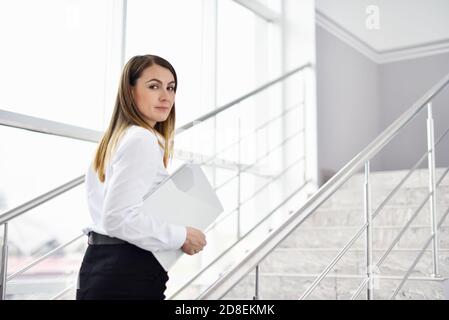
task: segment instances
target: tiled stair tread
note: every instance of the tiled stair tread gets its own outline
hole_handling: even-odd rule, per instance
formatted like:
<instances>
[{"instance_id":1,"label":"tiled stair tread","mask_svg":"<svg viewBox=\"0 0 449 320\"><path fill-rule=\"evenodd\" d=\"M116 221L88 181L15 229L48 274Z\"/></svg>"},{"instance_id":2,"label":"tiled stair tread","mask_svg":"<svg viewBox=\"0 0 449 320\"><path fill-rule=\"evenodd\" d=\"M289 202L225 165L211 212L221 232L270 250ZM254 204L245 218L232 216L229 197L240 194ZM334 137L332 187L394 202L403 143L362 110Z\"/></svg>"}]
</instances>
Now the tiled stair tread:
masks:
<instances>
[{"instance_id":1,"label":"tiled stair tread","mask_svg":"<svg viewBox=\"0 0 449 320\"><path fill-rule=\"evenodd\" d=\"M373 185L381 187L385 186L389 188L396 185L405 177L409 170L396 170L394 171L388 171L374 172L376 171L370 173L370 180ZM428 173L428 169L417 169L407 180L404 184L410 185L427 187L429 182ZM365 180L364 173L358 173L349 179L342 187L343 189L362 186ZM437 181L444 174L447 169L442 167L440 168L436 168L436 174L435 174ZM449 186L449 173L442 179L441 185Z\"/></svg>"},{"instance_id":2,"label":"tiled stair tread","mask_svg":"<svg viewBox=\"0 0 449 320\"><path fill-rule=\"evenodd\" d=\"M259 299L276 300L298 300L312 283L314 278L300 277L285 275L283 276L260 276L259 281ZM325 300L350 299L358 288L362 281L362 278L340 278L330 277L323 280L307 299ZM410 280L406 282L396 297L397 300L408 299L414 300L425 299L445 299L441 282L429 279L428 281L420 280ZM255 294L255 278L253 273L246 276L221 299L226 300L233 300L237 299L248 300L252 300ZM374 296L375 299L389 299L400 283L400 280L385 280L381 279L374 283L375 287ZM195 297L207 287L203 285L192 285L188 290L187 296ZM366 299L363 290L359 297L359 300Z\"/></svg>"},{"instance_id":3,"label":"tiled stair tread","mask_svg":"<svg viewBox=\"0 0 449 320\"><path fill-rule=\"evenodd\" d=\"M352 178L335 194L319 207L317 211L292 233L271 253L259 264L261 276L261 298L266 299L296 299L314 280L306 277L290 276L294 274L319 274L335 257L342 248L362 225L364 220L363 175L359 174ZM386 205L374 221L374 248L373 257L375 262L385 251L400 230L428 194L428 174L426 170L417 170L391 200ZM430 236L430 223L429 204L426 203L406 233L381 266L380 271L381 275L403 276L423 246L425 237ZM348 299L360 283L361 279L333 279L326 279L311 297L319 299ZM372 188L372 208L376 208L408 171L373 172L371 176ZM363 274L365 269L364 234L360 238L333 269L339 274ZM407 283L399 298L426 299L442 299L441 283L428 281L410 281L413 285ZM443 275L449 275L449 217L440 230L440 270ZM224 298L252 299L254 292L254 274L249 274ZM438 218L449 208L449 173L442 182L437 192L437 202ZM419 277L428 276L432 271L431 246L429 246L412 274ZM388 298L394 290L393 285L400 282L393 280L389 281L385 280L384 289L379 291L375 298ZM200 288L193 285L189 288L193 297ZM437 172L437 180L446 169L439 168Z\"/></svg>"},{"instance_id":4,"label":"tiled stair tread","mask_svg":"<svg viewBox=\"0 0 449 320\"><path fill-rule=\"evenodd\" d=\"M363 206L364 202L364 197L363 188L357 189L343 189L338 191L323 203L320 208L327 208L335 206L352 206L354 207ZM415 204L418 205L425 200L429 193L428 187L413 187L411 188L403 188L399 189L387 203L390 205L411 205ZM384 201L393 189L371 189L371 198L372 208L374 209ZM437 191L437 203L445 204L449 204L449 186L440 186Z\"/></svg>"},{"instance_id":5,"label":"tiled stair tread","mask_svg":"<svg viewBox=\"0 0 449 320\"><path fill-rule=\"evenodd\" d=\"M361 227L361 225L355 226L351 225L347 225L339 226L341 225L317 226L306 226L302 225L297 228L301 228L304 230L311 230L309 231L316 230L314 231L323 230L333 230L348 229L355 230ZM376 229L392 229L397 230L401 229L403 225L374 225L373 228ZM417 229L426 228L430 228L430 224L411 224L408 228ZM448 221L444 221L444 223L439 227L444 229L449 228L449 218L448 216Z\"/></svg>"},{"instance_id":6,"label":"tiled stair tread","mask_svg":"<svg viewBox=\"0 0 449 320\"><path fill-rule=\"evenodd\" d=\"M314 251L297 249L293 249L289 251L281 250L272 251L259 265L260 272L313 273L321 273L331 262L337 256L341 249L329 250L328 251L320 250ZM418 255L421 250L393 250L387 257L380 266L379 271L382 275L395 275L402 274L407 271L414 260ZM349 250L334 267L333 270L337 270L340 273L345 273L360 274L364 272L366 267L365 254L364 250ZM432 267L432 252L428 249L422 256L415 269L416 273L422 275L427 275L431 273ZM440 251L439 258L440 268L442 274L449 274L449 256L447 251ZM375 264L386 251L376 249L373 253L373 261Z\"/></svg>"},{"instance_id":7,"label":"tiled stair tread","mask_svg":"<svg viewBox=\"0 0 449 320\"><path fill-rule=\"evenodd\" d=\"M342 248L364 223L363 194L363 175L357 175L338 192L324 203L317 211L292 233L271 253L259 264L260 280L260 295L262 299L297 299L308 287L314 279L304 274L319 274L335 258ZM428 194L428 181L427 172L421 170L408 181L385 206L374 221L373 236L374 245L373 257L374 263L383 255L403 226L411 217ZM428 201L419 213L394 249L381 265L379 271L383 276L387 275L400 277L404 275L422 248L425 239L430 236L430 217ZM335 277L323 281L311 298L318 299L349 299L362 280L357 278L341 279ZM332 271L338 274L365 274L364 234L354 245L336 265ZM396 299L443 299L442 283L427 281L408 281ZM372 207L376 208L385 198L406 172L398 173L391 172L374 173L371 178L372 184ZM440 228L439 240L440 246L440 273L449 275L449 217ZM225 299L252 299L254 292L254 273L246 276L242 283L235 287L226 295ZM413 271L411 276L426 277L432 273L432 253L430 245ZM449 208L449 175L438 188L437 199L438 218ZM382 290L377 290L375 299L388 299L400 280L380 280ZM419 186L410 188L410 182ZM444 171L439 169L437 177ZM387 179L392 173L395 177Z\"/></svg>"},{"instance_id":8,"label":"tiled stair tread","mask_svg":"<svg viewBox=\"0 0 449 320\"><path fill-rule=\"evenodd\" d=\"M286 275L276 276L267 276L261 275L259 278L259 299L288 300L298 299L309 287L315 279L308 277L299 277ZM339 299L350 299L358 288L362 281L362 278L348 278L330 277L323 280L307 299L326 299L330 300ZM395 298L399 300L404 299L444 299L442 283L434 280L408 280ZM254 275L250 274L245 277L240 283L228 292L224 299L252 299L255 293L254 282ZM400 280L380 279L375 281L374 299L389 299L400 283ZM358 299L366 299L363 291Z\"/></svg>"},{"instance_id":9,"label":"tiled stair tread","mask_svg":"<svg viewBox=\"0 0 449 320\"><path fill-rule=\"evenodd\" d=\"M334 228L335 227L325 228L304 228L300 227L293 231L279 246L281 248L293 248L297 247L320 248L330 248L328 247L342 248L356 233L361 226L356 227ZM396 247L400 248L421 247L426 239L431 236L430 227L416 226L411 226L405 232L400 239ZM400 233L401 228L383 227L375 227L373 230L373 243L374 247L389 247ZM439 238L439 243L441 248L449 248L449 226L440 227ZM358 248L364 246L364 234L362 234L356 242L353 247Z\"/></svg>"},{"instance_id":10,"label":"tiled stair tread","mask_svg":"<svg viewBox=\"0 0 449 320\"><path fill-rule=\"evenodd\" d=\"M285 251L285 252L297 250L304 251L312 251L316 252L323 251L333 251L337 252L343 248L331 247L322 247L318 248L304 247L297 247L293 248L287 247L279 247L274 250L277 251ZM395 248L391 251L396 252L402 251L409 252L418 252L422 250L424 248L415 247L412 247L408 248ZM363 251L364 253L365 248L360 247L352 248L348 251L356 252ZM372 249L375 251L385 252L388 248L378 247L376 247ZM440 248L439 250L446 253L447 251L449 254L449 248ZM430 251L429 247L426 251Z\"/></svg>"},{"instance_id":11,"label":"tiled stair tread","mask_svg":"<svg viewBox=\"0 0 449 320\"><path fill-rule=\"evenodd\" d=\"M424 198L420 198L416 203L411 203L407 204L401 203L387 203L381 208L381 212L388 210L396 210L400 211L409 210L413 210L418 208L423 205L423 209L429 208L429 203L427 199L424 203ZM315 213L324 213L346 211L357 211L363 213L364 211L364 204L356 204L352 203L354 204L342 205L335 204L332 206L319 206L315 211ZM437 203L437 207L440 212L447 210L449 208L449 204L443 203ZM378 207L371 206L373 213Z\"/></svg>"},{"instance_id":12,"label":"tiled stair tread","mask_svg":"<svg viewBox=\"0 0 449 320\"><path fill-rule=\"evenodd\" d=\"M353 207L349 208L335 207L326 209L321 208L308 217L301 225L300 227L327 226L360 226L364 224L365 215L363 207ZM413 205L408 206L386 206L374 217L373 222L375 226L379 225L388 226L386 225L397 226L401 226L408 222L412 216L416 213L420 206ZM427 202L421 209L411 224L430 225L430 206ZM437 205L437 218L441 219L445 213L449 210L449 204L445 204L443 205ZM444 223L449 224L449 217L447 217Z\"/></svg>"}]
</instances>

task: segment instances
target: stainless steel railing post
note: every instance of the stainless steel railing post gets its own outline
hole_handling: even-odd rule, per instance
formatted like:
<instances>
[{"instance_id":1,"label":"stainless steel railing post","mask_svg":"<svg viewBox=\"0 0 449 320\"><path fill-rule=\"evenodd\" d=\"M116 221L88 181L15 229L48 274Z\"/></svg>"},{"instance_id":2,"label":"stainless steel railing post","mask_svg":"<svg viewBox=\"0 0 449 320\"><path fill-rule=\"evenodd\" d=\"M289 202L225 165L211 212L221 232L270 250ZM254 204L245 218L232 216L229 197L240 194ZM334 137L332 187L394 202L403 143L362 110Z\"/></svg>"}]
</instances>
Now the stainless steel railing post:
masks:
<instances>
[{"instance_id":1,"label":"stainless steel railing post","mask_svg":"<svg viewBox=\"0 0 449 320\"><path fill-rule=\"evenodd\" d=\"M365 242L366 267L366 271L368 280L367 287L367 299L372 300L374 295L373 276L373 258L372 254L373 248L373 229L372 222L371 201L370 178L370 163L368 160L365 164L365 172L364 195L364 202L365 220L365 224L367 224Z\"/></svg>"},{"instance_id":2,"label":"stainless steel railing post","mask_svg":"<svg viewBox=\"0 0 449 320\"><path fill-rule=\"evenodd\" d=\"M255 297L254 295L253 300L259 300L259 265L256 265L255 272Z\"/></svg>"},{"instance_id":3,"label":"stainless steel railing post","mask_svg":"<svg viewBox=\"0 0 449 320\"><path fill-rule=\"evenodd\" d=\"M241 183L241 125L240 118L239 116L238 123L238 156L237 154L238 159L237 164L238 168L237 183L238 184L237 189L237 204L238 202L237 211L237 239L240 240L241 236Z\"/></svg>"},{"instance_id":4,"label":"stainless steel railing post","mask_svg":"<svg viewBox=\"0 0 449 320\"><path fill-rule=\"evenodd\" d=\"M436 190L437 192L435 173L435 148L434 129L434 125L432 107L432 101L427 104L428 111L427 128L428 156L429 183L430 201L429 199L430 209L431 233L433 237L432 244L433 277L440 277L439 272L439 261L438 238L437 214L436 199Z\"/></svg>"},{"instance_id":5,"label":"stainless steel railing post","mask_svg":"<svg viewBox=\"0 0 449 320\"><path fill-rule=\"evenodd\" d=\"M5 223L4 226L3 242L2 249L1 269L0 274L1 287L0 296L0 300L5 300L6 294L7 271L8 255L8 223Z\"/></svg>"},{"instance_id":6,"label":"stainless steel railing post","mask_svg":"<svg viewBox=\"0 0 449 320\"><path fill-rule=\"evenodd\" d=\"M304 72L302 73L303 77L303 94L302 101L303 115L302 113L303 119L303 149L303 154L305 158L305 160L303 166L303 179L305 183L308 180L307 169L307 164L308 160L307 155L307 121L306 116L307 118L306 97L306 89L307 91L306 82L306 76Z\"/></svg>"}]
</instances>

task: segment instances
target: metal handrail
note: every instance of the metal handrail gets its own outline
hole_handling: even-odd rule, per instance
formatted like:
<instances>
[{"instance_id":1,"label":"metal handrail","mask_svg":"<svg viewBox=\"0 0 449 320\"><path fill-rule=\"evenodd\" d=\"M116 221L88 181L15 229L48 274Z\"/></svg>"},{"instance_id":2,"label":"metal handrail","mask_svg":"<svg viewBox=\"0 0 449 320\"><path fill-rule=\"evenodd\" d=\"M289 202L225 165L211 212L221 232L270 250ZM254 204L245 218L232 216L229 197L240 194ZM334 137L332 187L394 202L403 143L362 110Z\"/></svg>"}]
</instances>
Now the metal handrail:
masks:
<instances>
[{"instance_id":1,"label":"metal handrail","mask_svg":"<svg viewBox=\"0 0 449 320\"><path fill-rule=\"evenodd\" d=\"M56 300L58 299L66 293L70 291L75 285L77 283L72 283L60 292L51 298L49 299L52 300Z\"/></svg>"},{"instance_id":2,"label":"metal handrail","mask_svg":"<svg viewBox=\"0 0 449 320\"><path fill-rule=\"evenodd\" d=\"M351 300L353 300L357 299L359 295L360 295L362 291L365 287L369 281L369 278L364 277L366 278L363 280L361 284L351 298Z\"/></svg>"},{"instance_id":3,"label":"metal handrail","mask_svg":"<svg viewBox=\"0 0 449 320\"><path fill-rule=\"evenodd\" d=\"M42 256L23 268L12 274L7 278L8 281L21 274L40 262L41 261L56 253L58 251L66 247L77 240L84 236L84 234L82 234L58 247L54 249L50 252ZM281 206L287 202L291 197L291 196L282 202L282 204L277 206L274 210L270 211L259 223L246 233L248 234L257 227L263 222L274 212ZM68 287L64 289L54 297L50 300L56 299L61 296L73 287L73 284ZM281 172L277 177L273 178L270 182L271 183L275 180L286 173L287 169ZM193 277L186 285L188 285L198 277L201 273L201 271ZM291 194L294 195L299 191L304 188L307 182L303 182L305 183L298 189ZM217 223L209 227L205 232L212 230ZM225 250L224 254L225 253L232 249L235 245L234 245ZM208 266L212 265L219 257L215 258ZM294 165L295 165L304 158L300 158L299 160L295 161ZM246 234L241 237L246 238ZM264 186L265 187L269 185L269 183ZM235 211L235 209L231 211L231 213ZM290 169L293 165L288 168ZM220 220L223 221L224 219Z\"/></svg>"},{"instance_id":4,"label":"metal handrail","mask_svg":"<svg viewBox=\"0 0 449 320\"><path fill-rule=\"evenodd\" d=\"M211 224L206 230L207 231L212 229L217 225L223 221L229 216L235 212L239 207L255 197L260 192L282 176L288 171L299 163L305 160L305 157L301 157L295 161L277 175L276 176L271 178L270 180L257 190L247 199L241 202L234 208L224 215L218 220Z\"/></svg>"},{"instance_id":5,"label":"metal handrail","mask_svg":"<svg viewBox=\"0 0 449 320\"><path fill-rule=\"evenodd\" d=\"M376 264L377 267L381 267L380 266L391 251L394 247L399 241L402 236L416 217L417 215L422 209L431 196L431 193L429 193L422 202L420 206L415 210L415 212L401 230L398 235L393 241L389 248L388 248L383 256L379 258ZM449 168L445 170L445 171L442 175L437 183L437 187L441 184L443 180L449 171Z\"/></svg>"},{"instance_id":6,"label":"metal handrail","mask_svg":"<svg viewBox=\"0 0 449 320\"><path fill-rule=\"evenodd\" d=\"M34 261L25 267L7 277L7 280L9 280L28 270L30 268L44 259L54 254L58 251L64 248L80 238L85 235L82 234L73 239L66 243L56 248L50 252L39 258ZM73 283L70 287L66 288L54 297L52 299L56 299L62 295L73 287ZM278 176L272 179L271 184L275 180L279 178L280 176L284 175L287 170L283 170ZM192 278L186 285L187 285L197 277L201 274L201 270L197 275ZM302 189L307 183L305 182L300 188L293 193L293 195ZM277 206L274 210L267 214L265 218L271 216L269 215L276 210L281 206ZM208 228L205 232L211 231L214 227L213 225ZM218 257L210 263L209 266L213 264L220 257ZM248 232L248 234L255 228L261 224L259 223ZM232 249L235 244L228 249L223 253L225 253ZM291 198L289 196L282 204L282 205ZM304 159L302 158L295 162L295 166L300 160ZM267 219L262 219L261 222L265 221ZM246 233L243 237L241 238L246 238ZM234 209L231 213L235 211ZM223 221L224 219L220 220ZM216 225L217 223L213 224Z\"/></svg>"},{"instance_id":7,"label":"metal handrail","mask_svg":"<svg viewBox=\"0 0 449 320\"><path fill-rule=\"evenodd\" d=\"M59 251L70 245L81 238L85 236L84 234L81 234L61 245L55 248L38 258L33 261L26 266L15 272L14 273L7 276L7 281L9 281L14 278L22 274L31 268L45 259L53 255Z\"/></svg>"},{"instance_id":8,"label":"metal handrail","mask_svg":"<svg viewBox=\"0 0 449 320\"><path fill-rule=\"evenodd\" d=\"M285 276L303 278L314 278L319 275L312 273L308 273L286 272L259 272L265 276ZM367 277L363 274L345 273L333 273L328 276L333 278L350 279L364 279ZM412 276L407 280L414 281L421 281L438 282L442 282L449 279L449 277L436 278L428 276ZM404 276L392 275L380 275L376 276L377 279L394 280L402 280ZM255 276L255 272L251 272L247 275ZM427 249L427 251L431 251L431 249Z\"/></svg>"},{"instance_id":9,"label":"metal handrail","mask_svg":"<svg viewBox=\"0 0 449 320\"><path fill-rule=\"evenodd\" d=\"M280 82L306 68L312 67L312 65L309 61L308 63L302 65L269 82L246 94L210 112L203 115L192 121L187 123L176 130L176 134L178 134L211 118L237 104L251 97L275 84Z\"/></svg>"},{"instance_id":10,"label":"metal handrail","mask_svg":"<svg viewBox=\"0 0 449 320\"><path fill-rule=\"evenodd\" d=\"M307 159L303 156L293 162L285 168L279 173L277 177L271 179L255 191L248 197L240 202L240 206L245 204L249 201L253 199L258 194L281 176L282 176L288 171L298 164L298 163L303 162Z\"/></svg>"},{"instance_id":11,"label":"metal handrail","mask_svg":"<svg viewBox=\"0 0 449 320\"><path fill-rule=\"evenodd\" d=\"M245 258L238 264L226 272L211 286L199 296L202 298L210 297L219 292L219 287L230 282L241 279L242 275L235 273L237 269L245 267L247 270L251 270L283 240L298 226L307 218L314 213L317 208L333 194L368 161L374 157L381 150L407 125L423 110L427 103L431 101L449 82L449 73L438 82L375 139L349 162L336 174L326 183L294 214L280 227L276 230L269 234L267 238L256 248L247 254ZM361 228L366 229L367 223Z\"/></svg>"},{"instance_id":12,"label":"metal handrail","mask_svg":"<svg viewBox=\"0 0 449 320\"><path fill-rule=\"evenodd\" d=\"M394 247L399 241L402 236L407 230L413 221L417 216L431 196L430 192L421 203L410 218L408 222L403 226L398 234L382 256L378 259L375 265L375 267L379 268L385 259L387 257ZM449 172L449 168L445 170L445 171L441 176L438 181L436 185L439 186L442 182L445 177ZM360 293L360 291L358 294L353 296L354 299L356 299ZM358 289L362 289L360 287L364 286L363 282ZM373 220L375 217L375 215L373 215ZM445 134L441 137L445 136L446 132Z\"/></svg>"},{"instance_id":13,"label":"metal handrail","mask_svg":"<svg viewBox=\"0 0 449 320\"><path fill-rule=\"evenodd\" d=\"M13 219L38 206L66 192L82 184L85 180L85 176L83 175L79 177L68 182L27 202L12 209L5 212L4 214L0 215L0 225L4 224Z\"/></svg>"},{"instance_id":14,"label":"metal handrail","mask_svg":"<svg viewBox=\"0 0 449 320\"><path fill-rule=\"evenodd\" d=\"M66 183L51 190L32 199L27 202L22 204L7 211L0 215L0 225L4 224L13 219L57 197L62 194L75 188L84 183L85 179L85 175L82 175Z\"/></svg>"},{"instance_id":15,"label":"metal handrail","mask_svg":"<svg viewBox=\"0 0 449 320\"><path fill-rule=\"evenodd\" d=\"M272 214L278 210L283 206L297 194L307 186L310 181L306 181L295 190L286 198L279 204L267 214L254 226L241 237L239 241L243 240L249 236L251 232L255 230L267 220ZM206 270L216 262L224 255L230 251L237 246L239 242L235 242L228 248L218 256L205 267L201 270L172 295L171 298L175 296L190 285L194 281Z\"/></svg>"},{"instance_id":16,"label":"metal handrail","mask_svg":"<svg viewBox=\"0 0 449 320\"><path fill-rule=\"evenodd\" d=\"M366 230L369 225L367 221L356 233L346 244L343 248L337 255L327 266L322 272L309 287L299 299L302 300L306 299L318 285L341 259L352 246L358 239L362 233Z\"/></svg>"},{"instance_id":17,"label":"metal handrail","mask_svg":"<svg viewBox=\"0 0 449 320\"><path fill-rule=\"evenodd\" d=\"M397 192L408 179L415 171L428 155L428 151L426 151L422 156L412 167L408 172L395 187L387 196L378 206L373 212L373 219L379 214L382 209L388 202ZM449 127L437 140L435 144L435 149L438 145L444 138L449 132Z\"/></svg>"},{"instance_id":18,"label":"metal handrail","mask_svg":"<svg viewBox=\"0 0 449 320\"><path fill-rule=\"evenodd\" d=\"M375 264L375 268L379 268L386 258L391 252L396 245L402 237L405 232L407 231L411 224L422 210L432 194L429 193L422 202L407 222L402 228L390 245L384 253L378 260Z\"/></svg>"},{"instance_id":19,"label":"metal handrail","mask_svg":"<svg viewBox=\"0 0 449 320\"><path fill-rule=\"evenodd\" d=\"M12 274L8 276L6 280L9 281L14 278L25 272L31 268L35 265L47 258L55 254L62 249L70 245L84 236L84 234L82 234L69 241L59 246L47 253L36 259L24 267ZM261 188L264 188L277 179L283 175L301 160L305 159L302 157L280 173L268 183ZM60 293L55 297L57 297L65 293L67 288ZM210 231L213 227L212 225L206 230ZM259 188L253 196L254 197L260 190ZM231 213L235 211L234 209ZM214 225L219 224L215 223Z\"/></svg>"},{"instance_id":20,"label":"metal handrail","mask_svg":"<svg viewBox=\"0 0 449 320\"><path fill-rule=\"evenodd\" d=\"M101 133L97 131L39 118L24 115L3 110L0 110L0 125L2 125L48 134L92 142L98 142L101 137ZM312 66L311 62L300 66L240 97L182 126L176 130L176 134L183 132L211 118L248 98L289 77L303 70ZM27 202L0 215L0 226L12 219L17 217L31 209L42 204L58 195L70 190L83 183L84 179L83 175ZM53 196L49 197L50 192Z\"/></svg>"},{"instance_id":21,"label":"metal handrail","mask_svg":"<svg viewBox=\"0 0 449 320\"><path fill-rule=\"evenodd\" d=\"M408 229L411 224L420 212L429 199L431 194L429 193L421 203L407 222L402 228L398 234L382 256L375 264L375 268L381 267L380 266L388 255L389 255L396 244L398 243L402 236ZM357 290L358 294L353 299L357 298L361 291ZM365 283L362 283L359 288L360 290L361 288L360 287L365 286Z\"/></svg>"},{"instance_id":22,"label":"metal handrail","mask_svg":"<svg viewBox=\"0 0 449 320\"><path fill-rule=\"evenodd\" d=\"M405 283L419 261L423 255L427 248L435 237L435 234L432 234L426 242L425 245L421 251L415 259L410 268L409 268L400 284L393 294L390 299L394 299L399 292L402 287ZM448 208L441 218L439 223L438 224L438 229L439 229L448 215L449 213L449 208Z\"/></svg>"},{"instance_id":23,"label":"metal handrail","mask_svg":"<svg viewBox=\"0 0 449 320\"><path fill-rule=\"evenodd\" d=\"M261 156L257 158L254 162L245 166L242 166L240 170L243 171L247 171L255 166L260 160L264 159L273 152L286 144L291 140L302 133L304 133L304 129L302 129L297 131L293 134L288 137ZM220 189L231 181L239 176L239 174L237 174L232 176L224 182L222 183L218 186L213 189L216 191Z\"/></svg>"},{"instance_id":24,"label":"metal handrail","mask_svg":"<svg viewBox=\"0 0 449 320\"><path fill-rule=\"evenodd\" d=\"M97 143L101 138L102 132L77 126L75 126L59 122L35 117L0 109L0 125L46 134L90 142Z\"/></svg>"},{"instance_id":25,"label":"metal handrail","mask_svg":"<svg viewBox=\"0 0 449 320\"><path fill-rule=\"evenodd\" d=\"M340 261L352 245L368 227L369 223L365 223L362 227L356 234L348 243L338 254L300 298L302 300L308 297L310 294L318 285L322 280L330 271L333 266ZM379 260L376 264L377 267L379 267L386 257L397 243L413 221L424 206L429 198L431 197L432 193L429 193L421 204L406 224L383 256ZM380 212L380 210L386 202L385 201L377 208L375 213L372 217L372 221ZM441 183L445 176L445 174L443 174L438 181L437 186ZM439 143L444 138L448 131L446 131L438 140ZM387 196L386 200L390 200L392 196ZM416 167L420 164L421 160L413 167ZM397 192L398 188L396 188L392 191L395 193ZM399 185L401 185L405 180L403 179ZM407 178L412 174L407 174L406 177ZM413 168L412 172L417 168ZM428 155L428 150L425 155Z\"/></svg>"},{"instance_id":26,"label":"metal handrail","mask_svg":"<svg viewBox=\"0 0 449 320\"><path fill-rule=\"evenodd\" d=\"M99 141L103 134L102 132L51 120L35 117L0 109L0 126L5 126L58 136L95 143ZM183 132L211 118L250 97L255 95L273 85L280 82L293 75L307 68L312 67L312 63L308 62L268 82L232 101L187 123L176 129L176 134Z\"/></svg>"},{"instance_id":27,"label":"metal handrail","mask_svg":"<svg viewBox=\"0 0 449 320\"><path fill-rule=\"evenodd\" d=\"M278 119L280 119L290 112L294 110L299 108L302 104L296 104L296 105L292 107L285 110L285 111L271 119L262 124L256 128L252 132L245 136L240 138L236 141L230 144L224 148L217 152L208 159L204 164L207 164L212 161L219 155L223 153L233 147L237 145L241 142L246 139L250 136L256 133L260 130L270 125L275 121Z\"/></svg>"},{"instance_id":28,"label":"metal handrail","mask_svg":"<svg viewBox=\"0 0 449 320\"><path fill-rule=\"evenodd\" d=\"M380 267L394 247L399 241L403 235L408 229L413 221L417 216L430 198L431 194L433 193L430 193L426 195L426 196L419 207L415 210L415 213L411 216L409 220L403 227L395 238L392 243L383 255L378 260L376 264L377 267ZM442 178L440 181L441 182ZM438 183L437 186L439 185Z\"/></svg>"}]
</instances>

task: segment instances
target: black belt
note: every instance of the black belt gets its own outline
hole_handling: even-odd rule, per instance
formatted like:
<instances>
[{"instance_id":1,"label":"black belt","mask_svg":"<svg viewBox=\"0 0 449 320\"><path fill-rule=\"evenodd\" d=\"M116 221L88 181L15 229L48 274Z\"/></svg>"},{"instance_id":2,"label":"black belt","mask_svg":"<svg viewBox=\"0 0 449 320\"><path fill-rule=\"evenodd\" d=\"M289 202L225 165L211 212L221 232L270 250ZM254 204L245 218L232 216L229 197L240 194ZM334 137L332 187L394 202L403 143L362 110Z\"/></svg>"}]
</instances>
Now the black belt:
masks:
<instances>
[{"instance_id":1,"label":"black belt","mask_svg":"<svg viewBox=\"0 0 449 320\"><path fill-rule=\"evenodd\" d=\"M89 232L88 237L88 244L91 245L109 245L122 244L126 244L129 243L125 241L117 238L111 237L93 232Z\"/></svg>"}]
</instances>

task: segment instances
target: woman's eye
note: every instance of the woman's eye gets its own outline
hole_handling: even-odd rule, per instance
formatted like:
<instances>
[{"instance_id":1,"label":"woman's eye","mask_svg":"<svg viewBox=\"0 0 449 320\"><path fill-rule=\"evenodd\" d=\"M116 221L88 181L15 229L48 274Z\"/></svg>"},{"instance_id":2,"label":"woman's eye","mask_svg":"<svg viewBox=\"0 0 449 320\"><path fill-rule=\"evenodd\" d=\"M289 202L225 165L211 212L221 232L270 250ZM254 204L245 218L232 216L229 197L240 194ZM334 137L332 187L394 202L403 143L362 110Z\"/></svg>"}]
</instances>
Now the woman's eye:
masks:
<instances>
[{"instance_id":1,"label":"woman's eye","mask_svg":"<svg viewBox=\"0 0 449 320\"><path fill-rule=\"evenodd\" d=\"M149 88L152 89L158 89L158 85L150 85Z\"/></svg>"},{"instance_id":2,"label":"woman's eye","mask_svg":"<svg viewBox=\"0 0 449 320\"><path fill-rule=\"evenodd\" d=\"M170 91L174 91L175 88L173 87L168 87L167 89Z\"/></svg>"}]
</instances>

